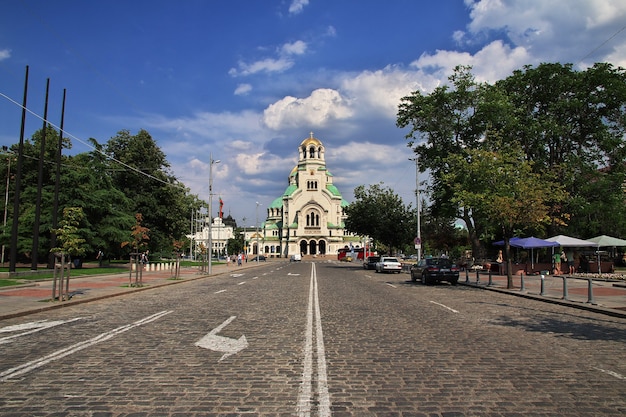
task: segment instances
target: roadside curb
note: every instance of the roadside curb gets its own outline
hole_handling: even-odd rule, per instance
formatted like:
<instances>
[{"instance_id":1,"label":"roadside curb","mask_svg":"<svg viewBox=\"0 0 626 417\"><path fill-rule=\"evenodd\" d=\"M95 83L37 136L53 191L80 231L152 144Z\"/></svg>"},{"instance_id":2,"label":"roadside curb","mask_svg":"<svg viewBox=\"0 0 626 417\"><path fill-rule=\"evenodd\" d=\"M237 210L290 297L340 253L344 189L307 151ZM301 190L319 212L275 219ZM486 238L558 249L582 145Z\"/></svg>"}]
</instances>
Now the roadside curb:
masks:
<instances>
[{"instance_id":1,"label":"roadside curb","mask_svg":"<svg viewBox=\"0 0 626 417\"><path fill-rule=\"evenodd\" d=\"M494 286L489 286L486 284L478 284L459 281L457 284L466 286L515 296L528 299L575 308L581 310L589 311L608 315L613 317L626 318L626 312L621 311L604 307L594 304L590 304L554 298L532 294L527 292L516 291Z\"/></svg>"}]
</instances>

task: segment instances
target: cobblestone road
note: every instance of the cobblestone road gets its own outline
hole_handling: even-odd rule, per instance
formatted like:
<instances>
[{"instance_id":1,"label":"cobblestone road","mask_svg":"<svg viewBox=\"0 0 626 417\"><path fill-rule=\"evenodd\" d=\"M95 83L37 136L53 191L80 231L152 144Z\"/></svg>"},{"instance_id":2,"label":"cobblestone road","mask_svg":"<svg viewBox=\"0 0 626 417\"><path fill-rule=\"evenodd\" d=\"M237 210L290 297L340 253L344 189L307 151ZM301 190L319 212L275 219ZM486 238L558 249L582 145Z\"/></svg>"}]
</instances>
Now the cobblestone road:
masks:
<instances>
[{"instance_id":1,"label":"cobblestone road","mask_svg":"<svg viewBox=\"0 0 626 417\"><path fill-rule=\"evenodd\" d=\"M463 286L411 284L406 274L386 275L335 262L301 263L278 263L236 273L8 320L0 321L0 415L15 416L442 416L626 416L626 320Z\"/></svg>"}]
</instances>

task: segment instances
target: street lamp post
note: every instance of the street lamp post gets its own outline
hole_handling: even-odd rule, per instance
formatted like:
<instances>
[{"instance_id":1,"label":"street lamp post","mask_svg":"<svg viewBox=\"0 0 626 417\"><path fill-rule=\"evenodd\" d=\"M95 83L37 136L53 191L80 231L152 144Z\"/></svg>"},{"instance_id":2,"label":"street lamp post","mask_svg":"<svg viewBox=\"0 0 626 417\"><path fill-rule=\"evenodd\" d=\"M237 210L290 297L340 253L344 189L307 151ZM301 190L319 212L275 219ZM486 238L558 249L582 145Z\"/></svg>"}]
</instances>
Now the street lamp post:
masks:
<instances>
[{"instance_id":1,"label":"street lamp post","mask_svg":"<svg viewBox=\"0 0 626 417\"><path fill-rule=\"evenodd\" d=\"M416 153L416 158L409 158L409 160L415 161L416 173L416 194L417 222L416 233L415 246L417 250L417 261L421 260L422 245L421 238L421 206L419 186L419 157Z\"/></svg>"},{"instance_id":2,"label":"street lamp post","mask_svg":"<svg viewBox=\"0 0 626 417\"><path fill-rule=\"evenodd\" d=\"M256 239L257 255L256 259L257 263L259 262L260 254L259 240L258 221L258 208L260 204L257 200L256 205Z\"/></svg>"},{"instance_id":3,"label":"street lamp post","mask_svg":"<svg viewBox=\"0 0 626 417\"><path fill-rule=\"evenodd\" d=\"M209 218L208 235L208 274L211 275L212 271L212 244L212 203L213 187L212 168L214 164L220 163L220 160L213 160L211 152L210 154L209 180L209 201L208 214Z\"/></svg>"}]
</instances>

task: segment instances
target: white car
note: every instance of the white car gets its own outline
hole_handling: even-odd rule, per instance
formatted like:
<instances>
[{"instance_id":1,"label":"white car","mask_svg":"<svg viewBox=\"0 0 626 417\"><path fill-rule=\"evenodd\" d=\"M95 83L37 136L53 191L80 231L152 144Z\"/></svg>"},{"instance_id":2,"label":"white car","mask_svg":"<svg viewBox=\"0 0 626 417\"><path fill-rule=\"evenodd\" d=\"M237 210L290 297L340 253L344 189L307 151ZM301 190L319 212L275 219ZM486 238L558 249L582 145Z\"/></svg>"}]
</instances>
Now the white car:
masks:
<instances>
[{"instance_id":1,"label":"white car","mask_svg":"<svg viewBox=\"0 0 626 417\"><path fill-rule=\"evenodd\" d=\"M380 261L376 265L376 272L381 272L400 273L402 270L402 265L396 257L384 257L384 256L380 258Z\"/></svg>"},{"instance_id":2,"label":"white car","mask_svg":"<svg viewBox=\"0 0 626 417\"><path fill-rule=\"evenodd\" d=\"M299 254L294 254L290 256L290 262L300 262L301 260L301 255Z\"/></svg>"}]
</instances>

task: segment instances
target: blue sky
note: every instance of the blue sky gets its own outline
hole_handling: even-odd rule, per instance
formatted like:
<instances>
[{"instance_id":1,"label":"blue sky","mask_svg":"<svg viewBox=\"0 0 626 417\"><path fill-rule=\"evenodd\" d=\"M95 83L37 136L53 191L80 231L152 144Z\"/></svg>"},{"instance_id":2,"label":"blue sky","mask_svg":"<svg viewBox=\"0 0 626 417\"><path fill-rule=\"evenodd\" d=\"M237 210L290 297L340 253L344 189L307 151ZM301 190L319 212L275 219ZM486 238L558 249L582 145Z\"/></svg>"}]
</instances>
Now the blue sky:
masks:
<instances>
[{"instance_id":1,"label":"blue sky","mask_svg":"<svg viewBox=\"0 0 626 417\"><path fill-rule=\"evenodd\" d=\"M121 130L147 129L166 154L175 175L201 198L208 200L209 154L222 162L213 166L214 192L224 199L224 210L241 223L254 224L257 200L261 205L259 215L263 219L266 207L286 189L288 175L297 161L297 146L311 132L326 145L326 162L343 197L352 202L354 187L382 182L414 205L415 169L403 132L395 126L398 100L418 89L426 93L445 82L455 65L472 65L478 81L495 82L525 65L546 62L573 63L578 70L600 61L626 67L626 3L622 0L378 0L214 0L145 1L21 0L0 3L0 145L10 145L19 141L21 104L26 64L30 71L26 137L42 126L46 78L51 80L48 120L59 125L63 88L67 89L65 131L72 137L74 153L90 151L88 139L94 137L102 144Z\"/></svg>"}]
</instances>

